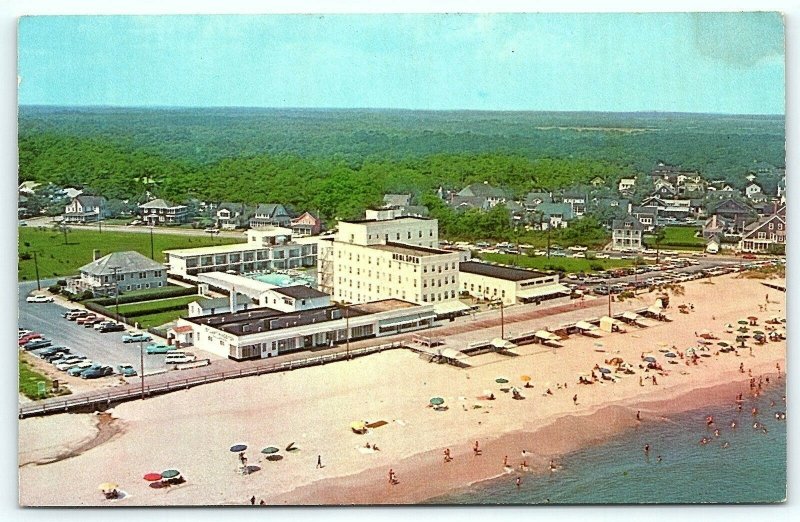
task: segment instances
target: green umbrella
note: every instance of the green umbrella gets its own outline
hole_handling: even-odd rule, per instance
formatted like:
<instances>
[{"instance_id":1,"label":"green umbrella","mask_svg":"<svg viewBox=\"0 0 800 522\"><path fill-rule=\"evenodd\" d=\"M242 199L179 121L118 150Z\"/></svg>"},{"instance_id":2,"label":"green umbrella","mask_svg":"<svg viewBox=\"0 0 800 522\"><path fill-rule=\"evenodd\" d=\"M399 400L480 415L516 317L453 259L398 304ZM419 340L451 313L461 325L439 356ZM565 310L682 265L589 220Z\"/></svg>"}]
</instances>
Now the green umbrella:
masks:
<instances>
[{"instance_id":1,"label":"green umbrella","mask_svg":"<svg viewBox=\"0 0 800 522\"><path fill-rule=\"evenodd\" d=\"M725 347L729 346L727 342L721 341L716 344L723 347Z\"/></svg>"},{"instance_id":2,"label":"green umbrella","mask_svg":"<svg viewBox=\"0 0 800 522\"><path fill-rule=\"evenodd\" d=\"M174 478L180 475L180 472L177 470L171 469L169 470L163 471L161 474L162 478L169 479Z\"/></svg>"},{"instance_id":3,"label":"green umbrella","mask_svg":"<svg viewBox=\"0 0 800 522\"><path fill-rule=\"evenodd\" d=\"M497 378L495 381L496 383L501 384L505 384L509 382L509 380L505 378Z\"/></svg>"},{"instance_id":4,"label":"green umbrella","mask_svg":"<svg viewBox=\"0 0 800 522\"><path fill-rule=\"evenodd\" d=\"M265 448L261 450L261 453L268 454L266 455L277 453L279 450L279 448L271 446Z\"/></svg>"},{"instance_id":5,"label":"green umbrella","mask_svg":"<svg viewBox=\"0 0 800 522\"><path fill-rule=\"evenodd\" d=\"M444 399L440 397L434 397L430 399L430 404L437 406L441 405L444 403Z\"/></svg>"},{"instance_id":6,"label":"green umbrella","mask_svg":"<svg viewBox=\"0 0 800 522\"><path fill-rule=\"evenodd\" d=\"M740 320L739 322L738 320L738 324L742 325L746 325L749 324L748 321L744 320Z\"/></svg>"},{"instance_id":7,"label":"green umbrella","mask_svg":"<svg viewBox=\"0 0 800 522\"><path fill-rule=\"evenodd\" d=\"M764 332L759 330L756 330L752 332L755 334L764 335Z\"/></svg>"}]
</instances>

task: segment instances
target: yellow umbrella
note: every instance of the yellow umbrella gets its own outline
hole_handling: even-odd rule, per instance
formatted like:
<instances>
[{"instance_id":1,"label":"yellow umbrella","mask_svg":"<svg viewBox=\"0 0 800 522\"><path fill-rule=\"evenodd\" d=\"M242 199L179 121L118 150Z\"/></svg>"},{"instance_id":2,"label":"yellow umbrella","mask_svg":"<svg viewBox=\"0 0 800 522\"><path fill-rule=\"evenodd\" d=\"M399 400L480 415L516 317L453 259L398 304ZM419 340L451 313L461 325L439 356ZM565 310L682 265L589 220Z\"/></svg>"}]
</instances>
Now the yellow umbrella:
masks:
<instances>
[{"instance_id":1,"label":"yellow umbrella","mask_svg":"<svg viewBox=\"0 0 800 522\"><path fill-rule=\"evenodd\" d=\"M520 378L521 381L526 382L531 381L531 376L527 375L521 375Z\"/></svg>"},{"instance_id":2,"label":"yellow umbrella","mask_svg":"<svg viewBox=\"0 0 800 522\"><path fill-rule=\"evenodd\" d=\"M107 482L98 486L98 489L102 491L111 491L116 489L119 488L118 484Z\"/></svg>"},{"instance_id":3,"label":"yellow umbrella","mask_svg":"<svg viewBox=\"0 0 800 522\"><path fill-rule=\"evenodd\" d=\"M356 422L352 422L350 426L353 431L358 432L362 432L366 430L366 426L365 422L361 421L354 421Z\"/></svg>"}]
</instances>

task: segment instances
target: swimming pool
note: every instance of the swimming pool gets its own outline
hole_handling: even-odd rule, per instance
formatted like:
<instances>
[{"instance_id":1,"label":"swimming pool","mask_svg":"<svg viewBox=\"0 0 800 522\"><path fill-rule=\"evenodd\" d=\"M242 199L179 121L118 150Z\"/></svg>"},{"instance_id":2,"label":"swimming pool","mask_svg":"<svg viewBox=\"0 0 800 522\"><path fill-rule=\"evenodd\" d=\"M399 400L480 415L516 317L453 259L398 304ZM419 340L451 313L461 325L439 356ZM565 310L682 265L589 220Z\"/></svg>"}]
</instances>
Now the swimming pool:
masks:
<instances>
[{"instance_id":1,"label":"swimming pool","mask_svg":"<svg viewBox=\"0 0 800 522\"><path fill-rule=\"evenodd\" d=\"M298 285L306 285L316 288L316 278L314 274L300 275L291 275L273 272L273 273L250 274L248 277L262 282L281 287L284 287Z\"/></svg>"}]
</instances>

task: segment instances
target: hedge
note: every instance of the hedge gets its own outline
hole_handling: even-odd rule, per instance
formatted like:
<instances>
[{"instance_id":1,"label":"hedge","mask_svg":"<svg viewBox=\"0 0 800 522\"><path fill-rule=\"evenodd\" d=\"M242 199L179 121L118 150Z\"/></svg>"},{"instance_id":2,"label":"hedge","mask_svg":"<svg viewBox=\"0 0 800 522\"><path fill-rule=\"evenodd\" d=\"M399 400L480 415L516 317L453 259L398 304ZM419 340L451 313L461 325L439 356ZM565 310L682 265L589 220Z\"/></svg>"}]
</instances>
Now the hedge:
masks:
<instances>
[{"instance_id":1,"label":"hedge","mask_svg":"<svg viewBox=\"0 0 800 522\"><path fill-rule=\"evenodd\" d=\"M102 306L109 306L119 304L126 304L144 301L149 301L157 299L194 295L198 292L196 287L189 287L167 286L169 287L158 288L151 291L129 295L125 294L120 294L117 302L117 297L109 297L92 300L92 302Z\"/></svg>"},{"instance_id":2,"label":"hedge","mask_svg":"<svg viewBox=\"0 0 800 522\"><path fill-rule=\"evenodd\" d=\"M187 310L187 304L174 304L167 306L161 307L154 309L136 310L124 313L119 314L127 318L133 318L146 315L150 315L164 312L180 310Z\"/></svg>"}]
</instances>

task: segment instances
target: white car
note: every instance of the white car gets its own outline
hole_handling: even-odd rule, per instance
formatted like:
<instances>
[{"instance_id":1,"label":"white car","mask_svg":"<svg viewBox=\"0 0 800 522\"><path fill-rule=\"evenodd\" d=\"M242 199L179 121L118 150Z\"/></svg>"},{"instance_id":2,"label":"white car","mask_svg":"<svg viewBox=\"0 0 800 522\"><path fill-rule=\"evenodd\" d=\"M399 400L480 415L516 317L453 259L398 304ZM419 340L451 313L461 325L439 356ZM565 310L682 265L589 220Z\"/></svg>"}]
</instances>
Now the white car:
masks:
<instances>
[{"instance_id":1,"label":"white car","mask_svg":"<svg viewBox=\"0 0 800 522\"><path fill-rule=\"evenodd\" d=\"M42 295L36 295L34 296L28 296L25 300L29 303L50 303L54 301L54 299L52 296Z\"/></svg>"},{"instance_id":2,"label":"white car","mask_svg":"<svg viewBox=\"0 0 800 522\"><path fill-rule=\"evenodd\" d=\"M61 371L66 371L72 367L77 365L82 362L87 358L78 356L79 357L69 357L66 359L55 364L55 368Z\"/></svg>"}]
</instances>

